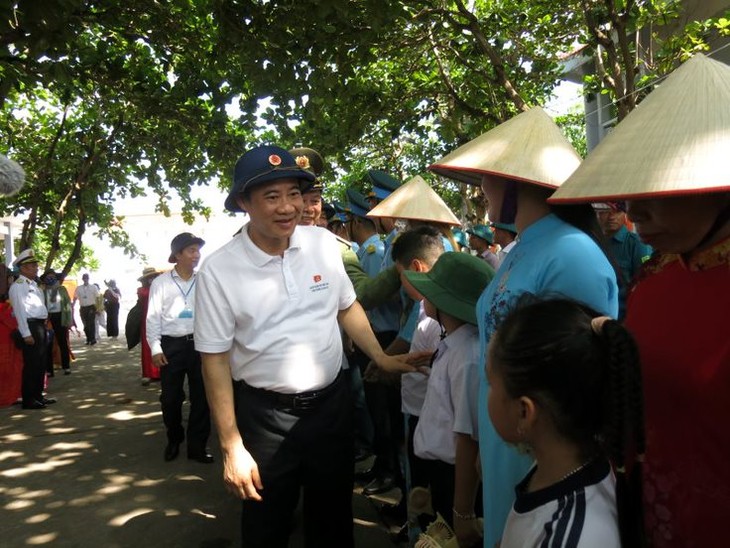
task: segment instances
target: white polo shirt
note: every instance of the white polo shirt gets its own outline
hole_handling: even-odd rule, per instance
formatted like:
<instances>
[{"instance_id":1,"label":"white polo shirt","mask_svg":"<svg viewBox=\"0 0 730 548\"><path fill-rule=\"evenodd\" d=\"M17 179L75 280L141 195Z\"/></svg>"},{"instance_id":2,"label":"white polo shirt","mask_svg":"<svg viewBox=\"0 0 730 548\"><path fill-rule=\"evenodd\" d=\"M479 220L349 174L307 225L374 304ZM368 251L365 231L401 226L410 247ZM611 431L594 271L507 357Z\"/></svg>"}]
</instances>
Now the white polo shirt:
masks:
<instances>
[{"instance_id":1,"label":"white polo shirt","mask_svg":"<svg viewBox=\"0 0 730 548\"><path fill-rule=\"evenodd\" d=\"M317 389L328 385L335 379L342 365L342 344L337 319L338 311L349 308L357 297L344 269L339 243L333 234L318 227L297 226L282 257L267 254L251 242L246 224L236 237L208 257L198 273L194 325L196 350L203 353L218 353L230 351L231 376L252 386L283 393L295 393Z\"/></svg>"},{"instance_id":2,"label":"white polo shirt","mask_svg":"<svg viewBox=\"0 0 730 548\"><path fill-rule=\"evenodd\" d=\"M470 324L464 324L451 333L441 342L429 376L427 391L414 437L414 453L422 459L438 460L451 464L455 464L455 432L476 436L476 432L464 431L460 426L469 422L460 415L469 405L463 405L463 401L471 397L465 391L465 387L478 387L479 340L477 327Z\"/></svg>"},{"instance_id":3,"label":"white polo shirt","mask_svg":"<svg viewBox=\"0 0 730 548\"><path fill-rule=\"evenodd\" d=\"M84 284L77 286L75 292L75 299L79 301L81 307L96 305L96 300L99 295L99 291L95 285L89 284Z\"/></svg>"},{"instance_id":4,"label":"white polo shirt","mask_svg":"<svg viewBox=\"0 0 730 548\"><path fill-rule=\"evenodd\" d=\"M197 278L195 273L187 280L182 279L174 268L158 276L154 279L150 287L146 320L146 338L153 356L162 352L161 336L179 337L194 334L195 296Z\"/></svg>"}]
</instances>

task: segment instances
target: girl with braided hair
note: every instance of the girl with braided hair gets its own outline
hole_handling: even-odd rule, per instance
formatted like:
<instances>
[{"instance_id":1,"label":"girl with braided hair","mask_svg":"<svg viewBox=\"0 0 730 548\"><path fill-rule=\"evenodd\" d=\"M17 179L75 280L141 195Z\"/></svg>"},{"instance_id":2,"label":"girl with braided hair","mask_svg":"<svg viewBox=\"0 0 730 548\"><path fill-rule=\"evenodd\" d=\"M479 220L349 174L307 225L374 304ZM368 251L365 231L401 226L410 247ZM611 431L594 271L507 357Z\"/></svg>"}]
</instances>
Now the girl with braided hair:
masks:
<instances>
[{"instance_id":1,"label":"girl with braided hair","mask_svg":"<svg viewBox=\"0 0 730 548\"><path fill-rule=\"evenodd\" d=\"M574 301L563 299L547 300L523 304L532 297L526 294L500 325L491 340L487 371L489 381L488 412L497 433L506 441L529 453L536 463L516 488L516 499L505 526L500 548L541 546L580 547L638 547L644 545L641 509L641 470L645 441L644 437L641 374L637 348L631 336L619 323Z\"/></svg>"}]
</instances>

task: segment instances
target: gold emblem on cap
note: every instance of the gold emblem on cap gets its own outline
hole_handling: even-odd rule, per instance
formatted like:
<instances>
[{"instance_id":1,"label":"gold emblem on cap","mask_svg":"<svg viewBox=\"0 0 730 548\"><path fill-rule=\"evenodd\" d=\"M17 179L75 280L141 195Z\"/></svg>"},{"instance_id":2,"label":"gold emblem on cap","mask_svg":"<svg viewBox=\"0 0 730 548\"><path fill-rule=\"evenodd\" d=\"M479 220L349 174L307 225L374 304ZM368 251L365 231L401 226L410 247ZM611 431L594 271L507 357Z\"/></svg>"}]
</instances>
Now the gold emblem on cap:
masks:
<instances>
[{"instance_id":1,"label":"gold emblem on cap","mask_svg":"<svg viewBox=\"0 0 730 548\"><path fill-rule=\"evenodd\" d=\"M297 165L301 168L306 170L310 170L311 168L309 158L306 156L297 156L295 160Z\"/></svg>"},{"instance_id":2,"label":"gold emblem on cap","mask_svg":"<svg viewBox=\"0 0 730 548\"><path fill-rule=\"evenodd\" d=\"M270 164L274 166L276 166L280 165L282 161L280 156L279 156L275 154L271 154L268 159Z\"/></svg>"}]
</instances>

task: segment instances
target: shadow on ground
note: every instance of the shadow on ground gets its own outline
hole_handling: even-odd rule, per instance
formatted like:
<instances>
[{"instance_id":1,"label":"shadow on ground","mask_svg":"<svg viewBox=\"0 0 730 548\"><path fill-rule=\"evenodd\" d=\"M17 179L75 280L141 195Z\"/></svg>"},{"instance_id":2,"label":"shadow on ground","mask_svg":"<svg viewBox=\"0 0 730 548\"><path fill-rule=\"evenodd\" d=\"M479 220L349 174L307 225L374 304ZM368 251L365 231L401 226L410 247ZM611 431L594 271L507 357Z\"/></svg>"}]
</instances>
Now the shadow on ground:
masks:
<instances>
[{"instance_id":1,"label":"shadow on ground","mask_svg":"<svg viewBox=\"0 0 730 548\"><path fill-rule=\"evenodd\" d=\"M212 466L185 459L184 448L177 460L167 464L162 458L165 436L158 402L159 384L141 385L138 348L128 352L122 338L104 340L92 347L86 347L78 339L73 341L76 359L72 364L72 375L49 378L48 394L59 401L44 410L21 410L19 406L0 409L0 543L10 547L38 546L69 547L103 546L108 548L158 546L221 548L239 545L239 504L223 488L217 441L214 437L210 444L217 461ZM356 494L354 498L356 545L360 547L394 547L377 511L368 499ZM291 542L292 547L303 546L299 526Z\"/></svg>"}]
</instances>

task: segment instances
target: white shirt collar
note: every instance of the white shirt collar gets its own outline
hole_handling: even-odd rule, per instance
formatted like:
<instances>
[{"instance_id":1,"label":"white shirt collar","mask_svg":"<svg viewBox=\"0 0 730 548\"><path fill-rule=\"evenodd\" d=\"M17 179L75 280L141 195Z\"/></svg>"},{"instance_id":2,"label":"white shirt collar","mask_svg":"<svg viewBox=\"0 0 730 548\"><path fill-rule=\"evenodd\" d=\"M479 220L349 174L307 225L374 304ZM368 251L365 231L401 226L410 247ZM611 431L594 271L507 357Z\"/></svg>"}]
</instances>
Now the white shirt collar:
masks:
<instances>
[{"instance_id":1,"label":"white shirt collar","mask_svg":"<svg viewBox=\"0 0 730 548\"><path fill-rule=\"evenodd\" d=\"M278 255L271 255L265 252L252 241L248 232L249 222L243 228L238 236L242 246L255 266L262 267L268 263L278 258ZM285 250L285 254L292 250L301 248L301 239L299 235L300 226L297 226L289 240L289 247Z\"/></svg>"}]
</instances>

